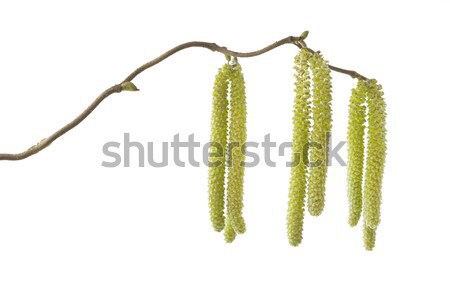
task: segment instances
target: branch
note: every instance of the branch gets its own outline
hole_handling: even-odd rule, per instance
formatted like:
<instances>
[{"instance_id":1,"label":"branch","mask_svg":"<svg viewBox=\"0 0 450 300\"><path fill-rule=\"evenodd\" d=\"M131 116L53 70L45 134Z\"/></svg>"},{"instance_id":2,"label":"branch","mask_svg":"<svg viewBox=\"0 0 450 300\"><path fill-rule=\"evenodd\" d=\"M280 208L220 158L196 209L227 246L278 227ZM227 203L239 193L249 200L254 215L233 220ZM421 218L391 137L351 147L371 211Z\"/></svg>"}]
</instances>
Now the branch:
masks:
<instances>
[{"instance_id":1,"label":"branch","mask_svg":"<svg viewBox=\"0 0 450 300\"><path fill-rule=\"evenodd\" d=\"M368 80L368 78L362 75L357 72L352 70L348 70L337 67L330 65L328 65L330 69L331 70L351 76L353 78L360 80Z\"/></svg>"},{"instance_id":2,"label":"branch","mask_svg":"<svg viewBox=\"0 0 450 300\"><path fill-rule=\"evenodd\" d=\"M215 52L219 52L234 57L251 57L258 56L286 44L293 44L299 48L306 47L304 40L307 36L304 34L298 37L290 36L273 43L259 50L251 52L238 52L229 50L225 47L212 43L196 41L181 44L173 48L154 59L146 63L138 68L129 75L119 84L114 85L104 91L78 116L66 125L58 130L48 137L43 139L23 152L10 154L6 153L4 154L0 153L0 160L22 160L31 156L41 151L49 146L54 141L81 123L85 118L91 114L100 103L112 94L119 93L127 89L127 83L131 82L137 76L144 71L163 61L174 54L182 50L189 48L205 48ZM348 75L354 78L366 80L367 78L354 71L347 70L329 65L331 70Z\"/></svg>"}]
</instances>

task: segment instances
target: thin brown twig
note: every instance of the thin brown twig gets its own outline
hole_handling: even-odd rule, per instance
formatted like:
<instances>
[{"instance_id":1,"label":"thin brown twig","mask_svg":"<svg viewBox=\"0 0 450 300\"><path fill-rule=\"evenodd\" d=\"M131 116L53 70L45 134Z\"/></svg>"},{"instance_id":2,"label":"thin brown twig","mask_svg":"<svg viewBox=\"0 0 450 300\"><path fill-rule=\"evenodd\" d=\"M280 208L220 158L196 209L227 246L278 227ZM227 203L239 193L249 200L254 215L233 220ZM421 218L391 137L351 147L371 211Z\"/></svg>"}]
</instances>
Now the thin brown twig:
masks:
<instances>
[{"instance_id":1,"label":"thin brown twig","mask_svg":"<svg viewBox=\"0 0 450 300\"><path fill-rule=\"evenodd\" d=\"M357 72L352 70L348 70L341 68L333 66L329 64L328 67L329 65L330 70L332 70L336 72L342 73L350 76L353 78L361 80L368 80L368 78L362 75Z\"/></svg>"},{"instance_id":2,"label":"thin brown twig","mask_svg":"<svg viewBox=\"0 0 450 300\"><path fill-rule=\"evenodd\" d=\"M179 51L189 48L205 48L215 52L219 52L234 57L252 57L260 55L286 44L293 44L300 48L307 46L301 37L288 36L259 50L251 52L240 52L229 50L226 47L220 46L215 43L196 41L181 44L173 48L154 59L146 63L135 70L129 75L119 84L114 85L102 92L83 112L70 122L58 130L48 137L43 139L38 143L24 151L19 153L0 153L0 160L22 160L31 156L41 151L49 146L54 141L81 123L85 118L91 114L100 103L112 94L119 93L125 90L123 86L124 83L130 82L134 79L141 73L166 59ZM354 78L366 80L367 78L354 71L347 70L329 65L331 70L348 75Z\"/></svg>"}]
</instances>

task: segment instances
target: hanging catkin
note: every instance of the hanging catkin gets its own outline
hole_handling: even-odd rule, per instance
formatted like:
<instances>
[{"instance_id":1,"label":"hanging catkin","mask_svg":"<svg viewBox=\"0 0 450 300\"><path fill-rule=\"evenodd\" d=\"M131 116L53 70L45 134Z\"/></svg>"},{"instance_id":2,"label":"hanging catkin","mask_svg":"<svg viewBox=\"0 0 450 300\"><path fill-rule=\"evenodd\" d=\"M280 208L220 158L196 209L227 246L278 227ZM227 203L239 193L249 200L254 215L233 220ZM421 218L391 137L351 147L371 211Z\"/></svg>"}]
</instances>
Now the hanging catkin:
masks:
<instances>
[{"instance_id":1,"label":"hanging catkin","mask_svg":"<svg viewBox=\"0 0 450 300\"><path fill-rule=\"evenodd\" d=\"M367 81L359 80L356 87L352 91L349 106L348 126L347 137L348 147L347 190L349 206L349 216L348 221L351 226L356 226L360 218L362 207L362 191L364 164L364 141L366 114Z\"/></svg>"},{"instance_id":2,"label":"hanging catkin","mask_svg":"<svg viewBox=\"0 0 450 300\"><path fill-rule=\"evenodd\" d=\"M236 233L232 226L230 218L228 214L227 215L225 223L224 236L224 240L228 243L229 243L233 242L236 237Z\"/></svg>"},{"instance_id":3,"label":"hanging catkin","mask_svg":"<svg viewBox=\"0 0 450 300\"><path fill-rule=\"evenodd\" d=\"M229 64L225 64L222 68L219 69L215 79L213 93L213 103L211 123L211 134L210 139L211 143L211 147L215 149L215 154L221 157L209 157L209 176L208 180L209 186L209 204L210 218L214 230L221 231L224 227L224 200L226 163L225 154L227 145L228 127L228 101L227 97L228 89L228 81L230 74L230 68Z\"/></svg>"},{"instance_id":4,"label":"hanging catkin","mask_svg":"<svg viewBox=\"0 0 450 300\"><path fill-rule=\"evenodd\" d=\"M381 85L377 84L377 80L370 80L368 83L367 100L368 112L367 153L363 199L363 207L364 221L365 225L375 230L380 222L381 191L385 159L386 155L386 105L384 99Z\"/></svg>"},{"instance_id":5,"label":"hanging catkin","mask_svg":"<svg viewBox=\"0 0 450 300\"><path fill-rule=\"evenodd\" d=\"M229 124L229 134L228 157L228 161L227 202L227 213L226 215L229 220L232 227L236 233L241 234L245 232L246 228L245 222L242 214L243 206L243 190L244 172L245 150L246 136L247 138L246 127L246 106L245 83L240 64L236 64L231 67L230 86L230 101Z\"/></svg>"},{"instance_id":6,"label":"hanging catkin","mask_svg":"<svg viewBox=\"0 0 450 300\"><path fill-rule=\"evenodd\" d=\"M304 212L304 207L307 179L307 154L307 149L309 141L310 121L310 96L311 98L310 90L311 86L308 62L312 55L310 52L302 48L296 56L294 60L295 78L295 96L293 112L293 127L292 150L292 161L291 172L288 207L287 218L287 231L289 243L293 246L297 246L301 243L302 239Z\"/></svg>"},{"instance_id":7,"label":"hanging catkin","mask_svg":"<svg viewBox=\"0 0 450 300\"><path fill-rule=\"evenodd\" d=\"M364 225L363 228L363 232L364 246L366 250L370 251L374 249L376 238L376 229L373 229L369 227L366 225Z\"/></svg>"},{"instance_id":8,"label":"hanging catkin","mask_svg":"<svg viewBox=\"0 0 450 300\"><path fill-rule=\"evenodd\" d=\"M308 209L311 215L316 216L320 215L323 210L325 201L325 186L327 173L328 155L328 136L331 132L332 111L331 108L331 81L330 70L327 63L320 53L315 53L310 60L310 65L313 77L313 106L312 113L313 123L311 135L310 154L309 158L310 166L310 175L308 185Z\"/></svg>"}]
</instances>

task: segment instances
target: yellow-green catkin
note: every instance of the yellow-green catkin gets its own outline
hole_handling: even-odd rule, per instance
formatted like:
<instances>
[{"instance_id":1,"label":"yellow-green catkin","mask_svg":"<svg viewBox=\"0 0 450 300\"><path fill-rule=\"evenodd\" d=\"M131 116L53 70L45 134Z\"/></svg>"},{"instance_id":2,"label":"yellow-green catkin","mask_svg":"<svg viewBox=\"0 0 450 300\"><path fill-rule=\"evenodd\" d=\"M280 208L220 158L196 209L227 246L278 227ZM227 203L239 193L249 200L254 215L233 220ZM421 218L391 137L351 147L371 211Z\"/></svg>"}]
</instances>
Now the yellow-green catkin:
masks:
<instances>
[{"instance_id":1,"label":"yellow-green catkin","mask_svg":"<svg viewBox=\"0 0 450 300\"><path fill-rule=\"evenodd\" d=\"M363 212L365 225L375 230L380 222L380 210L382 194L382 183L384 168L386 153L386 104L383 95L382 87L378 84L376 80L369 80L368 85L367 97L368 115L367 146L367 152L363 198Z\"/></svg>"},{"instance_id":2,"label":"yellow-green catkin","mask_svg":"<svg viewBox=\"0 0 450 300\"><path fill-rule=\"evenodd\" d=\"M320 53L315 53L310 60L310 64L313 80L313 101L312 116L313 122L311 134L310 154L309 158L310 166L310 173L308 185L308 210L312 216L319 216L323 211L325 200L325 188L327 172L329 140L328 135L331 134L332 117L331 102L332 98L331 93L331 81L330 70L327 63Z\"/></svg>"},{"instance_id":3,"label":"yellow-green catkin","mask_svg":"<svg viewBox=\"0 0 450 300\"><path fill-rule=\"evenodd\" d=\"M245 162L245 145L247 136L246 127L246 103L245 84L243 75L241 65L237 64L231 67L230 84L230 102L229 125L229 143L227 148L228 160L227 201L227 217L229 217L232 227L236 233L241 234L246 231L246 225L242 214L243 206L244 160Z\"/></svg>"},{"instance_id":4,"label":"yellow-green catkin","mask_svg":"<svg viewBox=\"0 0 450 300\"><path fill-rule=\"evenodd\" d=\"M300 244L302 240L304 212L307 178L307 161L308 157L304 155L308 150L311 112L310 114L311 80L308 62L312 55L310 52L302 48L296 56L294 60L295 78L295 96L293 112L293 127L292 150L292 160L288 207L287 218L287 229L288 241L292 246L296 246Z\"/></svg>"},{"instance_id":5,"label":"yellow-green catkin","mask_svg":"<svg viewBox=\"0 0 450 300\"><path fill-rule=\"evenodd\" d=\"M364 246L366 250L371 251L375 247L376 235L376 229L373 229L369 227L366 225L364 225L363 228L363 234Z\"/></svg>"},{"instance_id":6,"label":"yellow-green catkin","mask_svg":"<svg viewBox=\"0 0 450 300\"><path fill-rule=\"evenodd\" d=\"M356 226L360 218L362 209L362 193L364 162L364 150L365 152L364 142L366 115L367 81L359 80L356 87L352 91L349 105L348 128L347 134L348 150L347 185L348 183L347 190L349 206L349 214L348 221L350 226Z\"/></svg>"},{"instance_id":7,"label":"yellow-green catkin","mask_svg":"<svg viewBox=\"0 0 450 300\"><path fill-rule=\"evenodd\" d=\"M219 69L215 79L213 93L213 103L211 123L211 132L210 139L212 152L214 156L209 158L209 176L208 180L209 188L209 203L210 219L214 230L221 232L225 225L224 216L224 202L225 182L226 160L226 153L228 130L228 101L227 97L228 91L229 70L230 66L226 64Z\"/></svg>"},{"instance_id":8,"label":"yellow-green catkin","mask_svg":"<svg viewBox=\"0 0 450 300\"><path fill-rule=\"evenodd\" d=\"M228 243L229 243L233 242L236 237L236 233L231 223L231 220L227 214L227 216L225 222L224 236L224 240Z\"/></svg>"}]
</instances>

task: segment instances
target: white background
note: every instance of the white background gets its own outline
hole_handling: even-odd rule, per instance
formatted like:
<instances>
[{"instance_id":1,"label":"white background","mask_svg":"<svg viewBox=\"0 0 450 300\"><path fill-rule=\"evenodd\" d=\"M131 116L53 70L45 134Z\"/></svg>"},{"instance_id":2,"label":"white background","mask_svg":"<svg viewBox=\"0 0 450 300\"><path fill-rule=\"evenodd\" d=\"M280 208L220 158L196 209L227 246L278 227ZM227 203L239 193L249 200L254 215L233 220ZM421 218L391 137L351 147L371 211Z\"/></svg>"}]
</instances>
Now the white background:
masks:
<instances>
[{"instance_id":1,"label":"white background","mask_svg":"<svg viewBox=\"0 0 450 300\"><path fill-rule=\"evenodd\" d=\"M364 252L361 229L347 226L346 168L335 165L329 171L326 209L319 218L306 217L303 243L297 249L288 245L284 230L290 169L282 166L286 158L275 158L280 167L272 168L262 165L246 170L245 209L248 231L231 245L224 243L222 235L214 232L209 223L207 200L207 167L175 167L172 161L168 168L132 167L103 168L102 145L109 141L123 142L123 134L128 131L134 141L159 143L171 140L177 132L184 140L192 132L201 143L208 142L212 83L216 71L224 62L223 55L203 49L189 49L177 54L139 76L134 82L142 89L140 93L122 93L109 98L83 123L40 153L24 161L0 163L0 299L387 299L449 299L450 231L448 180L449 39L448 1L278 1L274 4L202 1L171 3L153 3L149 1L2 1L0 9L0 152L17 152L25 150L75 117L104 89L120 81L138 66L176 45L191 40L211 41L238 51L252 51L282 38L309 30L308 45L315 50L321 50L330 63L376 78L383 84L388 105L388 148L381 222L374 252ZM240 60L247 83L249 140L260 142L268 132L276 142L290 141L293 94L293 58L297 52L296 46L286 45L262 56ZM348 98L355 81L347 76L334 73L334 140L345 140Z\"/></svg>"}]
</instances>

